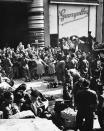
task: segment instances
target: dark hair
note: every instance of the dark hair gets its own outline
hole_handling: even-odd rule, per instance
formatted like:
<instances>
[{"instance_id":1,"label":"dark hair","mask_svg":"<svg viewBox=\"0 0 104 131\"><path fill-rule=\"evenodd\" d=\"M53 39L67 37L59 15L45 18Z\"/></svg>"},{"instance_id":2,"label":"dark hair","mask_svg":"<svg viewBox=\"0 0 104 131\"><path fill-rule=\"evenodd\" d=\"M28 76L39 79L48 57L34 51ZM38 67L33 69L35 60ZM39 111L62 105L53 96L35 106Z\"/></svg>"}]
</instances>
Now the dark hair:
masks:
<instances>
[{"instance_id":1,"label":"dark hair","mask_svg":"<svg viewBox=\"0 0 104 131\"><path fill-rule=\"evenodd\" d=\"M4 92L4 96L3 94L4 98L5 99L9 99L10 97L13 93L9 91Z\"/></svg>"},{"instance_id":2,"label":"dark hair","mask_svg":"<svg viewBox=\"0 0 104 131\"><path fill-rule=\"evenodd\" d=\"M26 85L25 83L22 84L14 91L18 92L20 90L25 91L27 86Z\"/></svg>"},{"instance_id":3,"label":"dark hair","mask_svg":"<svg viewBox=\"0 0 104 131\"><path fill-rule=\"evenodd\" d=\"M89 34L91 34L91 31L88 31Z\"/></svg>"},{"instance_id":4,"label":"dark hair","mask_svg":"<svg viewBox=\"0 0 104 131\"><path fill-rule=\"evenodd\" d=\"M33 54L30 53L29 56L31 60L33 58Z\"/></svg>"},{"instance_id":5,"label":"dark hair","mask_svg":"<svg viewBox=\"0 0 104 131\"><path fill-rule=\"evenodd\" d=\"M75 53L72 53L71 56L72 58L75 57Z\"/></svg>"},{"instance_id":6,"label":"dark hair","mask_svg":"<svg viewBox=\"0 0 104 131\"><path fill-rule=\"evenodd\" d=\"M36 99L39 95L39 91L37 90L32 90L31 92L31 96L36 97Z\"/></svg>"},{"instance_id":7,"label":"dark hair","mask_svg":"<svg viewBox=\"0 0 104 131\"><path fill-rule=\"evenodd\" d=\"M9 54L6 52L5 56L6 58L9 57Z\"/></svg>"},{"instance_id":8,"label":"dark hair","mask_svg":"<svg viewBox=\"0 0 104 131\"><path fill-rule=\"evenodd\" d=\"M25 94L24 98L26 102L27 103L31 103L31 97L28 93L26 94Z\"/></svg>"},{"instance_id":9,"label":"dark hair","mask_svg":"<svg viewBox=\"0 0 104 131\"><path fill-rule=\"evenodd\" d=\"M19 92L16 92L14 96L15 100L15 102L19 102L23 97L24 99L24 95L22 91L17 91Z\"/></svg>"},{"instance_id":10,"label":"dark hair","mask_svg":"<svg viewBox=\"0 0 104 131\"><path fill-rule=\"evenodd\" d=\"M12 88L14 85L14 81L12 79L9 83L9 84Z\"/></svg>"}]
</instances>

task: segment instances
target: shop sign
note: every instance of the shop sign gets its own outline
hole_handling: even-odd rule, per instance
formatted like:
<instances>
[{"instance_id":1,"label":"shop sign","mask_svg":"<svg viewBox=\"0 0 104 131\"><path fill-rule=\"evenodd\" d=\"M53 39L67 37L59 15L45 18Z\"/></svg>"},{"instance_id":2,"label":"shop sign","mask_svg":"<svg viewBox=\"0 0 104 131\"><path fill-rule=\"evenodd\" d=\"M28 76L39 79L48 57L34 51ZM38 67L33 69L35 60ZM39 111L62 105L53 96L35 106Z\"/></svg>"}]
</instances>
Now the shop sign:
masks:
<instances>
[{"instance_id":1,"label":"shop sign","mask_svg":"<svg viewBox=\"0 0 104 131\"><path fill-rule=\"evenodd\" d=\"M76 10L76 7L73 11L70 7L68 8L62 7L64 8L59 8L59 24L62 25L69 24L67 23L73 22L78 20L83 19L86 17L88 17L88 8L84 7L79 8L79 10Z\"/></svg>"}]
</instances>

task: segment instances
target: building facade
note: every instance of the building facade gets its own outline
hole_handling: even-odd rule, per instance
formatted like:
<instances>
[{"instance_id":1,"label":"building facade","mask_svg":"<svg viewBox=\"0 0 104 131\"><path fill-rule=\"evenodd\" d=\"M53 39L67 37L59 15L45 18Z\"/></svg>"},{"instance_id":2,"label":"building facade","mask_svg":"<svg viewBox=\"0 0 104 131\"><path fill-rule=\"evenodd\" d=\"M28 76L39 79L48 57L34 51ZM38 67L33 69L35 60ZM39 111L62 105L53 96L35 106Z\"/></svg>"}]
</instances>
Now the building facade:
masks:
<instances>
[{"instance_id":1,"label":"building facade","mask_svg":"<svg viewBox=\"0 0 104 131\"><path fill-rule=\"evenodd\" d=\"M43 30L43 36L39 37L40 38L42 37L44 45L47 46L57 46L60 38L65 37L69 37L73 35L76 35L80 37L83 36L88 36L88 31L90 31L92 32L92 36L95 37L98 42L102 42L104 38L103 37L103 28L104 30L103 21L104 17L103 16L103 0L39 0L39 4L40 2L42 5L43 11L42 15L43 19L43 26L42 24ZM35 6L38 0L33 0L32 4L33 3L35 2ZM41 25L41 22L40 23ZM41 26L40 27L41 29Z\"/></svg>"},{"instance_id":2,"label":"building facade","mask_svg":"<svg viewBox=\"0 0 104 131\"><path fill-rule=\"evenodd\" d=\"M50 24L49 22L50 28L50 37L51 45L55 44L53 42L55 38L55 36L59 39L63 37L69 37L73 35L76 35L80 37L83 36L88 36L88 31L90 31L92 32L92 36L96 38L98 42L102 42L103 38L102 36L103 32L103 1L101 0L100 1L94 0L85 0L87 1L81 0L50 0L49 5L49 16Z\"/></svg>"},{"instance_id":3,"label":"building facade","mask_svg":"<svg viewBox=\"0 0 104 131\"><path fill-rule=\"evenodd\" d=\"M88 36L88 31L92 32L93 37L97 37L96 38L98 42L102 42L104 40L103 36L104 32L104 24L103 19L104 21L103 12L103 0L0 0L0 18L1 16L0 26L1 30L0 31L0 47L5 46L4 42L5 43L9 43L10 46L14 47L16 43L18 44L22 40L25 44L30 43L36 44L34 43L38 40L39 47L40 46L57 46L58 44L59 39L63 37L69 37L72 35L76 35L80 37L83 36Z\"/></svg>"}]
</instances>

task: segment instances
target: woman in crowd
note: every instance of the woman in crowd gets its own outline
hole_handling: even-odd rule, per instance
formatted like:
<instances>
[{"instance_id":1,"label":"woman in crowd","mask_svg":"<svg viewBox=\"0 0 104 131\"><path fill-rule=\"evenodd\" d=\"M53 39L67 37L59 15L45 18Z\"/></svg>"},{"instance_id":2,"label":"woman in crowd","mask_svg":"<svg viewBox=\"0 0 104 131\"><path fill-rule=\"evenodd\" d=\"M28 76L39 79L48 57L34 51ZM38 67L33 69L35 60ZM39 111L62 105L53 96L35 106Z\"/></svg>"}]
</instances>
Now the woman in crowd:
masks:
<instances>
[{"instance_id":1,"label":"woman in crowd","mask_svg":"<svg viewBox=\"0 0 104 131\"><path fill-rule=\"evenodd\" d=\"M47 62L48 66L48 73L50 76L55 75L55 65L54 60L51 54L50 56L49 54Z\"/></svg>"},{"instance_id":2,"label":"woman in crowd","mask_svg":"<svg viewBox=\"0 0 104 131\"><path fill-rule=\"evenodd\" d=\"M45 62L44 62L38 55L36 59L37 67L37 73L39 80L45 72L45 66L47 66Z\"/></svg>"}]
</instances>

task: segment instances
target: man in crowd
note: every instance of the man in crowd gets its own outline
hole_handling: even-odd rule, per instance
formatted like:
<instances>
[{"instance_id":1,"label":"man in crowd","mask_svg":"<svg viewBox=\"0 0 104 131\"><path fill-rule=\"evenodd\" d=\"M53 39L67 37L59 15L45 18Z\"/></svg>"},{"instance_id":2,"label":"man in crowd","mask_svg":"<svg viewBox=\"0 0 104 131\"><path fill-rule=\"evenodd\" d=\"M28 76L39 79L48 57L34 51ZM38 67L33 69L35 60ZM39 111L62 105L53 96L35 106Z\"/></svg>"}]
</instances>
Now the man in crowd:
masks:
<instances>
[{"instance_id":1,"label":"man in crowd","mask_svg":"<svg viewBox=\"0 0 104 131\"><path fill-rule=\"evenodd\" d=\"M98 97L99 103L97 109L98 120L101 128L102 128L103 131L104 129L104 85L102 85L99 91Z\"/></svg>"},{"instance_id":2,"label":"man in crowd","mask_svg":"<svg viewBox=\"0 0 104 131\"><path fill-rule=\"evenodd\" d=\"M92 43L94 39L95 38L93 38L91 33L93 32L89 31L88 32L88 43L90 51L92 51L92 44L94 43Z\"/></svg>"},{"instance_id":3,"label":"man in crowd","mask_svg":"<svg viewBox=\"0 0 104 131\"><path fill-rule=\"evenodd\" d=\"M93 123L94 113L96 110L98 102L98 98L96 92L90 89L89 87L90 83L89 81L85 79L82 86L83 88L83 90L79 91L77 94L76 103L78 111L77 113L76 120L76 128L75 130L77 131L77 129L80 129L80 131L91 131L93 128ZM85 121L82 120L86 119L85 120Z\"/></svg>"}]
</instances>

